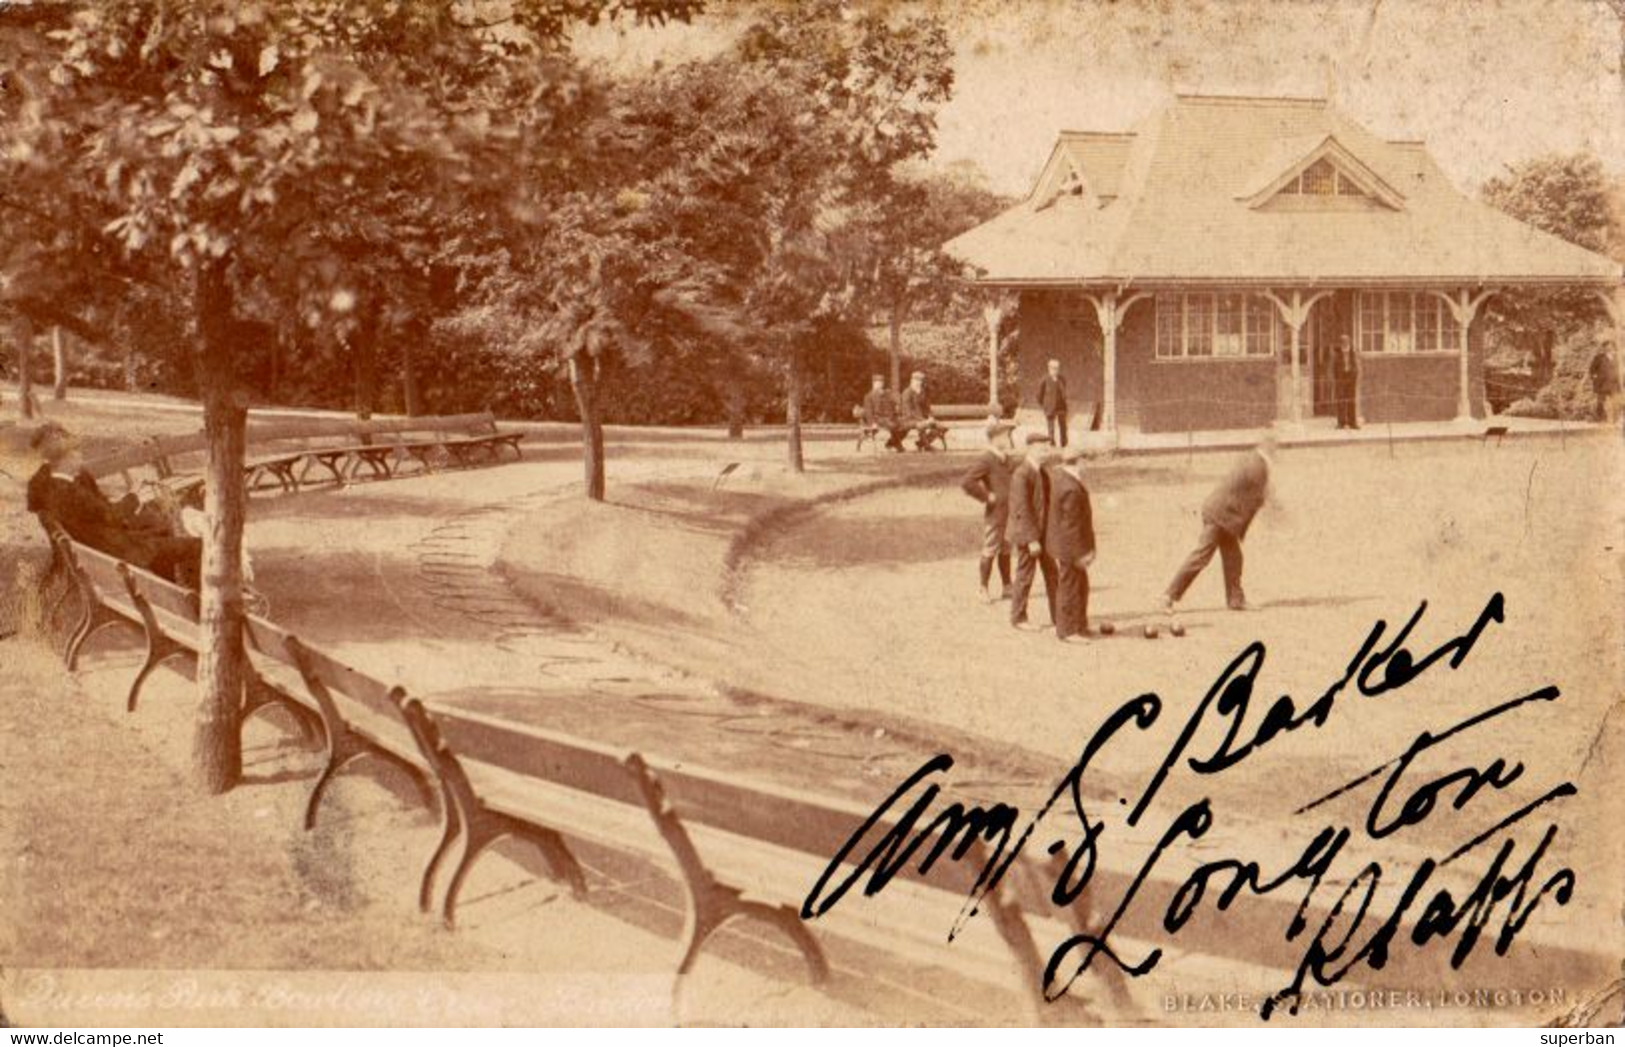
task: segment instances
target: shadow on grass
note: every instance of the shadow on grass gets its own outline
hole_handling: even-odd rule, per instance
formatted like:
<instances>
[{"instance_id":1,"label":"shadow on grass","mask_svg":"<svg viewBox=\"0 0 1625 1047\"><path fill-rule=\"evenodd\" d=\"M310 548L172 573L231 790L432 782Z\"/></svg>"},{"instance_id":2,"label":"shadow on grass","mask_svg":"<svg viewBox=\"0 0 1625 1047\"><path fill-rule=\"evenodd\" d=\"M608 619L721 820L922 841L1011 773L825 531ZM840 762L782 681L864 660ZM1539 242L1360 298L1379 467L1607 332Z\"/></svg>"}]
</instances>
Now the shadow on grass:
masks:
<instances>
[{"instance_id":1,"label":"shadow on grass","mask_svg":"<svg viewBox=\"0 0 1625 1047\"><path fill-rule=\"evenodd\" d=\"M514 587L539 614L566 623L589 626L600 621L610 621L669 629L700 629L707 624L703 618L666 604L633 596L572 577L538 572L526 572L511 577Z\"/></svg>"},{"instance_id":2,"label":"shadow on grass","mask_svg":"<svg viewBox=\"0 0 1625 1047\"><path fill-rule=\"evenodd\" d=\"M981 522L968 513L954 518L924 512L876 517L847 517L823 515L766 541L758 554L761 562L794 568L834 569L930 563L962 559L974 561L980 541Z\"/></svg>"}]
</instances>

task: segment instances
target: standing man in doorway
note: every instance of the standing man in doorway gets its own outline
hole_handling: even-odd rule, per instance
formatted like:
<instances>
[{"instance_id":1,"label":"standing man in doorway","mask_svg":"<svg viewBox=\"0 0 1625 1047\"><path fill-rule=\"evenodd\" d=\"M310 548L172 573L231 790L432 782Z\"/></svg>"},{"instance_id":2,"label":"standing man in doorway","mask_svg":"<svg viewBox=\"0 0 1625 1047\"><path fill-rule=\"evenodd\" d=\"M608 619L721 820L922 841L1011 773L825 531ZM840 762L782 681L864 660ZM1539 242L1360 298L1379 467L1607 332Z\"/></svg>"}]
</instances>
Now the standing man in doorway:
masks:
<instances>
[{"instance_id":1,"label":"standing man in doorway","mask_svg":"<svg viewBox=\"0 0 1625 1047\"><path fill-rule=\"evenodd\" d=\"M1047 363L1047 372L1039 387L1038 399L1046 420L1046 431L1051 443L1063 448L1068 444L1067 420L1068 406L1066 384L1060 372L1060 362L1051 358Z\"/></svg>"},{"instance_id":2,"label":"standing man in doorway","mask_svg":"<svg viewBox=\"0 0 1625 1047\"><path fill-rule=\"evenodd\" d=\"M1026 458L1016 467L1011 476L1010 501L1007 535L1016 559L1014 583L1011 599L1011 624L1018 629L1035 630L1042 628L1028 621L1028 601L1035 574L1042 570L1052 622L1055 616L1056 579L1054 564L1043 548L1043 538L1048 513L1049 481L1044 468L1053 459L1053 445L1046 435L1030 432L1026 438Z\"/></svg>"},{"instance_id":3,"label":"standing man in doorway","mask_svg":"<svg viewBox=\"0 0 1625 1047\"><path fill-rule=\"evenodd\" d=\"M1359 428L1357 405L1359 370L1358 354L1354 351L1349 334L1343 333L1338 336L1337 344L1332 355L1332 366L1337 415L1337 428L1355 430Z\"/></svg>"}]
</instances>

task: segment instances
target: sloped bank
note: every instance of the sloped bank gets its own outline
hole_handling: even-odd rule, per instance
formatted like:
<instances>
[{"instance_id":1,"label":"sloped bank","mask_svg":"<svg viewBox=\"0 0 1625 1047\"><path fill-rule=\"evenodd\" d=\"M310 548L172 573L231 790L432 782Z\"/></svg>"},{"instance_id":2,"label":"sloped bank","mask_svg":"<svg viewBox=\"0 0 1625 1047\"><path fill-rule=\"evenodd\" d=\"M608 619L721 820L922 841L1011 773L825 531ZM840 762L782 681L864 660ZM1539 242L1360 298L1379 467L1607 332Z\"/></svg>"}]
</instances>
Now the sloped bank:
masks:
<instances>
[{"instance_id":1,"label":"sloped bank","mask_svg":"<svg viewBox=\"0 0 1625 1047\"><path fill-rule=\"evenodd\" d=\"M786 669L766 651L738 600L755 549L796 522L827 507L893 489L954 483L964 460L909 457L877 460L889 466L814 470L800 477L760 468L716 484L716 473L619 485L602 505L569 498L541 506L509 532L496 566L514 590L548 616L570 623L632 655L711 683L732 703L776 722L804 725L774 732L763 744L808 754L850 755L861 777L900 781L931 755L951 751L957 760L956 784L994 799L1015 800L1053 784L1054 761L1019 747L907 716L781 698ZM846 782L878 796L874 783Z\"/></svg>"}]
</instances>

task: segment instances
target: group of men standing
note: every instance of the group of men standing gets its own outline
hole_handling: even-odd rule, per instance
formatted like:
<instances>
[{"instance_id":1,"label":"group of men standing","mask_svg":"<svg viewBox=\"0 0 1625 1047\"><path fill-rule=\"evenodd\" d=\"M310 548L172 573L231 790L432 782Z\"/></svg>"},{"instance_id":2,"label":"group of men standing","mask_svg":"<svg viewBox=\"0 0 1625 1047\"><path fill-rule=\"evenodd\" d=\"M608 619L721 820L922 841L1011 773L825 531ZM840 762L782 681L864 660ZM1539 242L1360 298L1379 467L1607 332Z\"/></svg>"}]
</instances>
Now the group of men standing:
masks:
<instances>
[{"instance_id":1,"label":"group of men standing","mask_svg":"<svg viewBox=\"0 0 1625 1047\"><path fill-rule=\"evenodd\" d=\"M994 420L987 428L989 445L963 477L962 488L984 506L979 578L984 600L995 601L990 587L992 571L997 564L1003 589L1011 601L1011 622L1017 628L1035 630L1041 628L1028 620L1027 609L1033 582L1041 572L1057 637L1064 642L1086 642L1088 635L1089 568L1096 556L1091 499L1082 473L1083 449L1076 446L1057 449L1047 434L1031 433L1025 438L1026 454L1016 455L1010 423Z\"/></svg>"},{"instance_id":2,"label":"group of men standing","mask_svg":"<svg viewBox=\"0 0 1625 1047\"><path fill-rule=\"evenodd\" d=\"M983 527L978 572L983 600L1010 599L1009 621L1015 628L1034 631L1043 628L1029 620L1028 608L1033 583L1041 573L1055 635L1063 642L1082 643L1089 641L1089 570L1098 555L1092 505L1083 473L1084 449L1078 446L1056 447L1048 433L1027 433L1022 455L1015 450L1012 423L994 419L987 426L988 444L963 476L961 489L983 505ZM1232 610L1249 610L1242 586L1242 543L1253 519L1268 499L1276 441L1267 434L1257 447L1242 456L1203 502L1201 536L1160 597L1158 610L1168 615L1217 552L1221 556L1227 605ZM990 587L995 566L1003 589L997 597Z\"/></svg>"}]
</instances>

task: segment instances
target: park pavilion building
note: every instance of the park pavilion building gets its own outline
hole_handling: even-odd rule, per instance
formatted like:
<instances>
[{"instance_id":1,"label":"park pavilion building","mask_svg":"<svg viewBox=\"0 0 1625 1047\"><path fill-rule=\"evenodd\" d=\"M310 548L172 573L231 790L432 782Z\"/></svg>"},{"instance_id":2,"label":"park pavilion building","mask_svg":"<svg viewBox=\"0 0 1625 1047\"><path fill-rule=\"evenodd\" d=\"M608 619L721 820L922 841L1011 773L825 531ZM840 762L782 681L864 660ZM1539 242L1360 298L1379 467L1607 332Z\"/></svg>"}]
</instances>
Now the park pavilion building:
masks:
<instances>
[{"instance_id":1,"label":"park pavilion building","mask_svg":"<svg viewBox=\"0 0 1625 1047\"><path fill-rule=\"evenodd\" d=\"M1058 359L1067 379L1074 424L1116 435L1119 426L1148 434L1306 423L1336 411L1330 359L1339 335L1347 334L1360 353L1359 414L1370 422L1467 419L1484 415L1481 304L1501 288L1562 286L1593 289L1619 320L1621 264L1528 226L1456 190L1419 142L1385 140L1359 126L1322 99L1179 96L1132 132L1062 132L1028 199L948 243L946 251L967 263L995 302L1020 295L1019 407L1031 411L1047 359Z\"/></svg>"}]
</instances>

